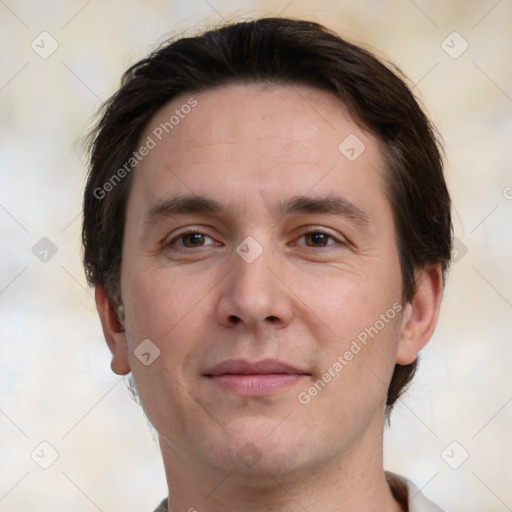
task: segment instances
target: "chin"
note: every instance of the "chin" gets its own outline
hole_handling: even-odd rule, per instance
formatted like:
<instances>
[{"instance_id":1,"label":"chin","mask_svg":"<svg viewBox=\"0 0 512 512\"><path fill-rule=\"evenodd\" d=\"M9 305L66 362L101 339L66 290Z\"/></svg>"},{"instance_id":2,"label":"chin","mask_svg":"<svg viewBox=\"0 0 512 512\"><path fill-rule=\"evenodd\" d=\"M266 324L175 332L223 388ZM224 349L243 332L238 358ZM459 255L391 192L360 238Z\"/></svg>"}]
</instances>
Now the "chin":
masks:
<instances>
[{"instance_id":1,"label":"chin","mask_svg":"<svg viewBox=\"0 0 512 512\"><path fill-rule=\"evenodd\" d=\"M224 469L238 474L243 477L249 475L253 478L260 476L264 479L268 479L270 475L289 475L308 466L313 461L308 461L307 454L315 451L313 446L309 446L312 440L306 431L301 434L292 424L287 424L267 418L247 418L242 421L238 420L235 425L227 425L227 429L231 436L227 436L227 446L222 449L220 444L215 443L215 447L204 453L215 454L211 462L223 465Z\"/></svg>"}]
</instances>

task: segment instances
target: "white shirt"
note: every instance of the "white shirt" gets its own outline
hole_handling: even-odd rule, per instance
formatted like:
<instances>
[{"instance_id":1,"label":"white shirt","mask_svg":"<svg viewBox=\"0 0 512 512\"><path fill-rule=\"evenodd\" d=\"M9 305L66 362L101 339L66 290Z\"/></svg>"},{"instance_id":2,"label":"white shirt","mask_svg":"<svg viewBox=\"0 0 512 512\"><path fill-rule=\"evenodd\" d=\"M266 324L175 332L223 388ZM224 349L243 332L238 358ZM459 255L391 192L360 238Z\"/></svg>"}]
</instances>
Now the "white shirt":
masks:
<instances>
[{"instance_id":1,"label":"white shirt","mask_svg":"<svg viewBox=\"0 0 512 512\"><path fill-rule=\"evenodd\" d=\"M385 472L386 479L388 482L395 498L404 508L406 503L408 507L408 512L443 512L443 510L426 498L414 484L405 478L390 472Z\"/></svg>"},{"instance_id":2,"label":"white shirt","mask_svg":"<svg viewBox=\"0 0 512 512\"><path fill-rule=\"evenodd\" d=\"M403 496L403 499L407 499L408 507L409 508L408 512L443 512L443 510L426 498L413 483L404 478L386 471L386 476L389 481L391 486L394 487L398 484L404 484L400 487L405 487L404 492L407 492L407 497ZM167 497L154 512L168 512L168 502Z\"/></svg>"},{"instance_id":3,"label":"white shirt","mask_svg":"<svg viewBox=\"0 0 512 512\"><path fill-rule=\"evenodd\" d=\"M406 482L408 489L408 498L409 512L442 512L444 511L435 504L426 498L418 489L414 484L406 480Z\"/></svg>"}]
</instances>

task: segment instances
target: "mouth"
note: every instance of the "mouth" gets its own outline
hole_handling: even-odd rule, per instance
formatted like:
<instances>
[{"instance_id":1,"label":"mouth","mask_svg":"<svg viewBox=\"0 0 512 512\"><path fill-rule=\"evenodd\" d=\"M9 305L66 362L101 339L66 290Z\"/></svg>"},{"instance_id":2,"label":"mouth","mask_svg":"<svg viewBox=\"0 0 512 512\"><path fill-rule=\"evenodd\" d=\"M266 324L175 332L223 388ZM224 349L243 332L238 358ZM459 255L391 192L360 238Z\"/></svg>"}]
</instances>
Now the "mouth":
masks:
<instances>
[{"instance_id":1,"label":"mouth","mask_svg":"<svg viewBox=\"0 0 512 512\"><path fill-rule=\"evenodd\" d=\"M225 391L245 396L258 396L272 394L296 384L311 374L305 371L280 361L268 359L254 362L250 362L242 359L235 359L225 361L210 368L204 374L212 383Z\"/></svg>"}]
</instances>

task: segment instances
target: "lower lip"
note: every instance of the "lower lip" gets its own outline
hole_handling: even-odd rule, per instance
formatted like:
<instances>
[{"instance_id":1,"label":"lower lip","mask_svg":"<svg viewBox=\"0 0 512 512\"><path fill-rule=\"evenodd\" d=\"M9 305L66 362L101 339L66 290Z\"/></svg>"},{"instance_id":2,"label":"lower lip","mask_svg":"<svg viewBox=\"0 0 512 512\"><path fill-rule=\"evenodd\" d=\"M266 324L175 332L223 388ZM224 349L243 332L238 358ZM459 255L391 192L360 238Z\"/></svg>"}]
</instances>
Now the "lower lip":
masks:
<instances>
[{"instance_id":1,"label":"lower lip","mask_svg":"<svg viewBox=\"0 0 512 512\"><path fill-rule=\"evenodd\" d=\"M227 391L246 396L254 396L271 394L293 385L303 379L307 375L295 374L259 374L253 375L243 374L225 374L217 376L208 376L214 383Z\"/></svg>"}]
</instances>

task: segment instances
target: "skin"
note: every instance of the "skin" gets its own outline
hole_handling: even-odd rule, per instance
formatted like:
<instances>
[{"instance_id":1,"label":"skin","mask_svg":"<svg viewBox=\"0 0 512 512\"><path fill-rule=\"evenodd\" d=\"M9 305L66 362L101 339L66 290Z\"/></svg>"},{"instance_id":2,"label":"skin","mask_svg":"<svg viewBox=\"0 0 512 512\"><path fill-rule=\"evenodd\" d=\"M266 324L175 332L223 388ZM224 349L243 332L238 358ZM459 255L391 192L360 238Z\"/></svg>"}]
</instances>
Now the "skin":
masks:
<instances>
[{"instance_id":1,"label":"skin","mask_svg":"<svg viewBox=\"0 0 512 512\"><path fill-rule=\"evenodd\" d=\"M382 443L386 396L394 365L411 363L429 339L436 324L442 290L440 268L435 266L417 270L418 292L308 404L299 403L298 394L312 386L363 331L402 298L402 282L391 209L384 190L384 162L377 140L355 122L342 103L330 94L303 86L231 85L193 95L199 104L137 165L127 207L121 271L121 292L125 317L119 321L100 283L96 288L97 305L106 339L113 355L112 368L118 374L132 373L144 410L158 432L170 493L169 512L196 509L200 512L229 511L400 511L383 476ZM213 365L234 357L254 361L270 358L286 362L306 373L292 385L262 396L245 396L222 389L203 373ZM341 214L301 212L279 215L274 210L279 202L301 194L316 198L337 195L364 211L365 222ZM157 203L185 194L203 195L218 200L226 209L221 213L192 213L147 217ZM148 124L141 141L190 98L182 95L161 109ZM352 163L337 148L352 133L365 144L365 151ZM145 338L158 347L161 355L146 367L133 352ZM234 249L250 235L264 251L249 264ZM258 460L249 467L238 453L249 443ZM189 226L205 235L179 238ZM329 236L314 235L319 229Z\"/></svg>"}]
</instances>

